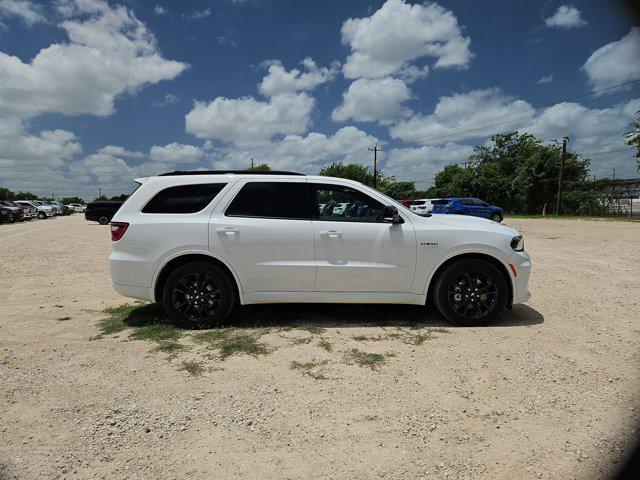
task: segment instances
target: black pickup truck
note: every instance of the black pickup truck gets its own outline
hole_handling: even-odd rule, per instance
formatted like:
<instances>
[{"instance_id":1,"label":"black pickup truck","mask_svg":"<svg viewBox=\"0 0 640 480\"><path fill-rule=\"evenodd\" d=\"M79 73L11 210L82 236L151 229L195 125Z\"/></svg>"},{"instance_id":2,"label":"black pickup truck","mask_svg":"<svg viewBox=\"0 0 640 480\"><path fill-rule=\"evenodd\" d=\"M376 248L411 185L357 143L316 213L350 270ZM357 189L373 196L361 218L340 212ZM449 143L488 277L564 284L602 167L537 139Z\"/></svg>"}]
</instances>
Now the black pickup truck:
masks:
<instances>
[{"instance_id":1,"label":"black pickup truck","mask_svg":"<svg viewBox=\"0 0 640 480\"><path fill-rule=\"evenodd\" d=\"M117 211L124 202L122 201L95 201L87 204L85 212L85 219L89 221L96 221L102 225L106 225L110 223L111 220Z\"/></svg>"}]
</instances>

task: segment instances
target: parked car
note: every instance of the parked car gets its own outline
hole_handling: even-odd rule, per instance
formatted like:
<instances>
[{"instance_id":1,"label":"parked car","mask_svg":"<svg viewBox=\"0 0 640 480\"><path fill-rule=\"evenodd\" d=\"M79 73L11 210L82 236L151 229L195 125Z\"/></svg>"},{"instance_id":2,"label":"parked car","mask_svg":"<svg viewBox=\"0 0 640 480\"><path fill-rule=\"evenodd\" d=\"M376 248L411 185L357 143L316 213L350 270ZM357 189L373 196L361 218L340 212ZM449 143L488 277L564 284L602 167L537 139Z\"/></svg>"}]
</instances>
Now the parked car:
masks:
<instances>
[{"instance_id":1,"label":"parked car","mask_svg":"<svg viewBox=\"0 0 640 480\"><path fill-rule=\"evenodd\" d=\"M94 201L96 202L91 202L86 205L85 214L85 219L89 221L96 221L102 225L107 225L120 207L125 202L119 201Z\"/></svg>"},{"instance_id":2,"label":"parked car","mask_svg":"<svg viewBox=\"0 0 640 480\"><path fill-rule=\"evenodd\" d=\"M8 209L11 213L12 222L20 222L24 220L24 214L22 208L13 204L12 202L8 201L0 201L3 207Z\"/></svg>"},{"instance_id":3,"label":"parked car","mask_svg":"<svg viewBox=\"0 0 640 480\"><path fill-rule=\"evenodd\" d=\"M531 265L521 233L512 228L472 217L436 215L422 218L380 192L351 180L319 176L305 176L284 172L253 173L237 172L176 172L138 180L141 184L111 220L112 250L109 259L111 280L115 290L124 296L163 303L170 317L176 324L199 329L224 322L236 304L279 303L390 303L424 305L429 297L447 320L464 325L482 325L497 319L507 307L530 299L527 287ZM330 208L319 209L320 204L357 204L340 215Z\"/></svg>"},{"instance_id":4,"label":"parked car","mask_svg":"<svg viewBox=\"0 0 640 480\"><path fill-rule=\"evenodd\" d=\"M432 213L445 214L453 214L475 216L489 219L499 223L503 220L503 209L497 206L493 206L477 198L447 198L433 201Z\"/></svg>"},{"instance_id":5,"label":"parked car","mask_svg":"<svg viewBox=\"0 0 640 480\"><path fill-rule=\"evenodd\" d=\"M23 216L24 220L30 220L37 217L37 212L36 208L28 205L23 205L16 202L11 202L15 207L21 208L23 212Z\"/></svg>"},{"instance_id":6,"label":"parked car","mask_svg":"<svg viewBox=\"0 0 640 480\"><path fill-rule=\"evenodd\" d=\"M32 200L31 202L37 206L39 207L43 207L43 209L45 209L47 213L47 217L51 217L59 215L58 214L58 209L52 205L51 205L44 201L38 200ZM45 217L38 217L41 218L47 218Z\"/></svg>"},{"instance_id":7,"label":"parked car","mask_svg":"<svg viewBox=\"0 0 640 480\"><path fill-rule=\"evenodd\" d=\"M423 216L431 213L433 207L432 203L433 199L419 199L411 201L410 210L419 215Z\"/></svg>"},{"instance_id":8,"label":"parked car","mask_svg":"<svg viewBox=\"0 0 640 480\"><path fill-rule=\"evenodd\" d=\"M77 203L72 203L68 205L68 206L76 212L84 212L86 208L86 205L81 204Z\"/></svg>"},{"instance_id":9,"label":"parked car","mask_svg":"<svg viewBox=\"0 0 640 480\"><path fill-rule=\"evenodd\" d=\"M49 202L53 207L57 209L59 215L70 215L71 211L67 205L64 205L56 201L53 201Z\"/></svg>"},{"instance_id":10,"label":"parked car","mask_svg":"<svg viewBox=\"0 0 640 480\"><path fill-rule=\"evenodd\" d=\"M15 204L16 203L22 205L20 206L26 205L32 207L36 209L36 214L37 218L42 219L50 217L54 215L52 207L44 205L40 202L34 200L30 201L26 200L16 200Z\"/></svg>"},{"instance_id":11,"label":"parked car","mask_svg":"<svg viewBox=\"0 0 640 480\"><path fill-rule=\"evenodd\" d=\"M12 210L10 208L0 204L0 223L11 223L15 222L14 214Z\"/></svg>"}]
</instances>

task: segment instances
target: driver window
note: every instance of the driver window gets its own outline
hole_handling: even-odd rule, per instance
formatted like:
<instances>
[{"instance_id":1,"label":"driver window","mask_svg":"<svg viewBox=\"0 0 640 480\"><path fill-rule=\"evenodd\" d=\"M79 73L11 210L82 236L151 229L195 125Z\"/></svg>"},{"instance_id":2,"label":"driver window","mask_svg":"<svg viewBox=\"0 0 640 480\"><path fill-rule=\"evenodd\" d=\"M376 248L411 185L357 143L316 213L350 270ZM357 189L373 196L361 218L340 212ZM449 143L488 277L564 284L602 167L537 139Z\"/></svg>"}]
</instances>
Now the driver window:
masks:
<instances>
[{"instance_id":1,"label":"driver window","mask_svg":"<svg viewBox=\"0 0 640 480\"><path fill-rule=\"evenodd\" d=\"M337 185L325 184L310 184L312 193L313 200L317 208L318 219L325 221L338 221L380 223L384 222L384 205L380 202L357 190L349 187Z\"/></svg>"}]
</instances>

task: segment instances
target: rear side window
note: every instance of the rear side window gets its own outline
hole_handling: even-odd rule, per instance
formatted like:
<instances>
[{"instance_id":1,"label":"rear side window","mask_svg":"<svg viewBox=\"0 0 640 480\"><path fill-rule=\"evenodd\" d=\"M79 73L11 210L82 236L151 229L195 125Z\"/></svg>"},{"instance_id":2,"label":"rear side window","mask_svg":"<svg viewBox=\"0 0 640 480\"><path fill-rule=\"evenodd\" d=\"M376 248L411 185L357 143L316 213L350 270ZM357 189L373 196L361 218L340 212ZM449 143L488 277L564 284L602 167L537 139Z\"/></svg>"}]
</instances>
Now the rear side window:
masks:
<instances>
[{"instance_id":1,"label":"rear side window","mask_svg":"<svg viewBox=\"0 0 640 480\"><path fill-rule=\"evenodd\" d=\"M225 183L213 183L209 184L184 185L167 188L157 193L142 209L142 213L152 213L185 214L198 212L205 208L227 184Z\"/></svg>"},{"instance_id":2,"label":"rear side window","mask_svg":"<svg viewBox=\"0 0 640 480\"><path fill-rule=\"evenodd\" d=\"M448 205L452 202L449 200L435 200L431 202L433 206L434 205Z\"/></svg>"},{"instance_id":3,"label":"rear side window","mask_svg":"<svg viewBox=\"0 0 640 480\"><path fill-rule=\"evenodd\" d=\"M308 200L306 192L306 183L278 182L249 182L244 185L228 207L225 213L226 216L270 218L301 219L308 219Z\"/></svg>"},{"instance_id":4,"label":"rear side window","mask_svg":"<svg viewBox=\"0 0 640 480\"><path fill-rule=\"evenodd\" d=\"M466 206L474 206L474 201L470 199L461 199L457 202L461 205Z\"/></svg>"}]
</instances>

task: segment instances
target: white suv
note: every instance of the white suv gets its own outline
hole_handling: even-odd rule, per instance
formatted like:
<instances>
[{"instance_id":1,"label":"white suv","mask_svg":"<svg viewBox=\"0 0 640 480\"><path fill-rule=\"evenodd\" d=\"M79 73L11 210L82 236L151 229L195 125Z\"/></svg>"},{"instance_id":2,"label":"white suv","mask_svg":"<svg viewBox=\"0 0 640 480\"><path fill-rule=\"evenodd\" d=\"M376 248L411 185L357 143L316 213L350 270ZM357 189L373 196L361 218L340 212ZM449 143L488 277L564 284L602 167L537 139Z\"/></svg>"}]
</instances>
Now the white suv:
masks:
<instances>
[{"instance_id":1,"label":"white suv","mask_svg":"<svg viewBox=\"0 0 640 480\"><path fill-rule=\"evenodd\" d=\"M236 304L281 303L390 303L424 305L430 298L447 320L464 325L481 325L496 319L505 309L530 298L527 286L531 265L529 257L523 250L523 239L517 230L481 218L447 215L421 217L377 191L353 181L338 178L299 175L287 172L250 173L240 172L177 172L136 180L141 185L118 210L111 223L112 247L109 263L113 287L124 296L163 303L170 317L180 326L202 328L222 323Z\"/></svg>"}]
</instances>

